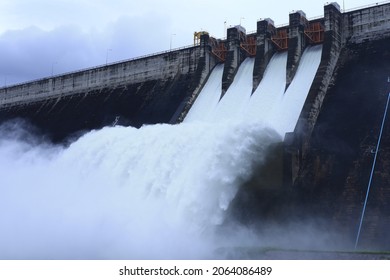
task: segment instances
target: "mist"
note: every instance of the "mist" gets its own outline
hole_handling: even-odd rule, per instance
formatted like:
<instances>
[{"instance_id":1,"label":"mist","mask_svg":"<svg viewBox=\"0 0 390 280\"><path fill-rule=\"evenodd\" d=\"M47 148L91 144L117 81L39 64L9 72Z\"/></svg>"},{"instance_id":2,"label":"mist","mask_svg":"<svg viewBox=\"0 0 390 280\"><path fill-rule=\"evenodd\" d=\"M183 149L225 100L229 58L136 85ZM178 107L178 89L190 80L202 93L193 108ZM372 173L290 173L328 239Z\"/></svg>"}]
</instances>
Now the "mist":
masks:
<instances>
[{"instance_id":1,"label":"mist","mask_svg":"<svg viewBox=\"0 0 390 280\"><path fill-rule=\"evenodd\" d=\"M115 259L216 258L215 249L221 246L231 246L241 240L249 240L239 235L222 234L217 230L226 220L225 214L240 185L251 176L252 166L261 163L267 146L280 138L272 130L254 125L220 125L211 127L205 124L161 125L145 126L141 128L109 127L87 133L68 146L52 145L16 123L1 125L0 160L2 183L0 189L0 225L2 229L0 244L0 259Z\"/></svg>"}]
</instances>

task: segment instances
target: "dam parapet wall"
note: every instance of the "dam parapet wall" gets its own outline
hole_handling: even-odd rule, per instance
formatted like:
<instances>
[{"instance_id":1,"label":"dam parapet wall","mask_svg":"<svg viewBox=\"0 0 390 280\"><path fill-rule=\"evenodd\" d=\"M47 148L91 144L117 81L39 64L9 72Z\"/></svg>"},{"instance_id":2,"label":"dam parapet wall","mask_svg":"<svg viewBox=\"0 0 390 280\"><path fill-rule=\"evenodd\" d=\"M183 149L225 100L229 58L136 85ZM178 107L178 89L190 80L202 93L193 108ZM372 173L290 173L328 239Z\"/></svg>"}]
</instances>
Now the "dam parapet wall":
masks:
<instances>
[{"instance_id":1,"label":"dam parapet wall","mask_svg":"<svg viewBox=\"0 0 390 280\"><path fill-rule=\"evenodd\" d=\"M384 39L390 37L390 3L388 2L378 3L374 5L362 8L344 12L342 18L342 24L343 28L342 37L342 41L343 45L350 44L357 44L369 41Z\"/></svg>"},{"instance_id":2,"label":"dam parapet wall","mask_svg":"<svg viewBox=\"0 0 390 280\"><path fill-rule=\"evenodd\" d=\"M185 74L191 74L195 73L200 55L200 46L195 46L165 53L103 66L94 68L46 78L39 80L25 83L4 88L0 88L0 110L10 106L14 106L18 104L37 102L42 100L61 97L69 95L99 91L109 88L123 87L130 83L134 84L154 80L173 79L178 73Z\"/></svg>"},{"instance_id":3,"label":"dam parapet wall","mask_svg":"<svg viewBox=\"0 0 390 280\"><path fill-rule=\"evenodd\" d=\"M94 129L113 124L128 125L140 128L143 124L164 123L169 123L177 110L204 82L209 72L215 65L214 59L209 57L206 43L196 45L140 58L111 64L103 66L46 78L21 84L0 88L0 121L4 121L16 118L26 119L49 135L55 141L59 141L79 131Z\"/></svg>"}]
</instances>

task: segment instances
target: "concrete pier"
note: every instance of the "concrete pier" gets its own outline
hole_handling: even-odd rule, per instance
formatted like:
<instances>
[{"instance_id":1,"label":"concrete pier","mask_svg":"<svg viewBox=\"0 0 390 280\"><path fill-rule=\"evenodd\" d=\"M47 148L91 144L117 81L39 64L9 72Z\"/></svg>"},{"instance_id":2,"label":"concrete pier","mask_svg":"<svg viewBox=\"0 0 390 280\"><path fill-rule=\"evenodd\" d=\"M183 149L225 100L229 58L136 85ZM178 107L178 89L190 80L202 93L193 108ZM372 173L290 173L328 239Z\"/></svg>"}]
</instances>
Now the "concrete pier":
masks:
<instances>
[{"instance_id":1,"label":"concrete pier","mask_svg":"<svg viewBox=\"0 0 390 280\"><path fill-rule=\"evenodd\" d=\"M266 68L272 56L276 51L276 49L273 44L271 38L274 33L275 35L276 29L273 20L269 19L265 19L257 22L256 43L256 53L254 69L253 78L253 92L255 91L259 84L264 74Z\"/></svg>"},{"instance_id":2,"label":"concrete pier","mask_svg":"<svg viewBox=\"0 0 390 280\"><path fill-rule=\"evenodd\" d=\"M288 50L287 69L286 78L286 89L290 85L295 75L301 57L304 49L306 46L306 41L304 33L305 26L307 22L306 15L303 11L296 11L298 12L290 13L289 17Z\"/></svg>"},{"instance_id":3,"label":"concrete pier","mask_svg":"<svg viewBox=\"0 0 390 280\"><path fill-rule=\"evenodd\" d=\"M227 30L227 40L228 50L226 58L225 63L222 82L222 96L223 96L233 81L235 75L241 62L245 59L245 55L242 52L240 48L240 44L243 40L246 35L245 29L241 26L235 26Z\"/></svg>"}]
</instances>

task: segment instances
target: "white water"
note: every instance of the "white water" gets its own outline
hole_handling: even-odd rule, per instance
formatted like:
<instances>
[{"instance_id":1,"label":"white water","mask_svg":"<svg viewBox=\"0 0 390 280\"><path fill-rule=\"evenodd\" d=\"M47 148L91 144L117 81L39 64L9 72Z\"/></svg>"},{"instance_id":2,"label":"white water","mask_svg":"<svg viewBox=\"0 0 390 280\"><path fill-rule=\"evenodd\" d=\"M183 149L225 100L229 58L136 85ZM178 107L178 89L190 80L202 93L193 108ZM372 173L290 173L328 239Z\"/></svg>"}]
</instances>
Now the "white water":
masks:
<instances>
[{"instance_id":1,"label":"white water","mask_svg":"<svg viewBox=\"0 0 390 280\"><path fill-rule=\"evenodd\" d=\"M201 93L195 101L185 118L184 122L199 121L206 121L210 119L219 101L221 96L222 86L222 78L224 66L223 64L218 64L213 70L209 77L208 81L203 88Z\"/></svg>"},{"instance_id":2,"label":"white water","mask_svg":"<svg viewBox=\"0 0 390 280\"><path fill-rule=\"evenodd\" d=\"M296 73L293 80L281 100L272 112L272 114L268 117L272 127L276 129L279 133L284 135L285 133L294 131L296 125L300 114L304 105L306 98L311 86L320 63L322 52L322 45L318 45L314 46L308 46L305 50L302 56Z\"/></svg>"},{"instance_id":3,"label":"white water","mask_svg":"<svg viewBox=\"0 0 390 280\"><path fill-rule=\"evenodd\" d=\"M267 147L278 136L273 131L254 125L226 125L191 123L192 124L144 126L140 129L120 127L106 128L88 133L68 148L54 147L35 143L30 144L11 136L5 138L3 129L0 144L0 229L0 259L117 259L214 258L214 249L222 246L232 246L244 243L236 230L233 236L225 229L226 235L216 235L215 232L225 219L225 213L241 182L250 176L253 164L262 162Z\"/></svg>"},{"instance_id":4,"label":"white water","mask_svg":"<svg viewBox=\"0 0 390 280\"><path fill-rule=\"evenodd\" d=\"M263 76L263 78L250 99L246 109L243 113L245 118L251 120L267 121L270 114L280 103L283 97L285 89L286 77L287 51L282 53L277 53L273 56L268 65Z\"/></svg>"},{"instance_id":5,"label":"white water","mask_svg":"<svg viewBox=\"0 0 390 280\"><path fill-rule=\"evenodd\" d=\"M254 59L247 59L242 63L232 84L226 93L217 105L215 105L215 96L219 94L208 88L200 93L199 100L210 100L214 97L213 102L206 102L202 103L202 107L194 107L190 109L191 117L187 121L197 121L220 122L232 120L232 119L247 122L255 122L262 123L277 130L283 137L285 133L293 131L295 127L319 65L321 60L322 50L322 45L309 46L305 49L296 73L293 80L285 92L286 77L287 52L275 54L270 61L265 71L263 78L260 83L255 92L251 95L252 89L252 76L254 63ZM209 79L208 83L215 85L217 81ZM217 69L218 75L222 75L222 67ZM220 93L220 83L218 87L213 87Z\"/></svg>"},{"instance_id":6,"label":"white water","mask_svg":"<svg viewBox=\"0 0 390 280\"><path fill-rule=\"evenodd\" d=\"M246 58L242 63L239 68L236 74L232 83L227 91L223 97L218 104L216 108L213 112L209 121L216 122L222 122L234 120L241 119L242 112L247 105L249 100L252 93L253 80L253 76L254 58Z\"/></svg>"},{"instance_id":7,"label":"white water","mask_svg":"<svg viewBox=\"0 0 390 280\"><path fill-rule=\"evenodd\" d=\"M222 101L217 103L220 92L221 66L216 67L184 123L177 125L153 125L140 128L111 127L87 133L68 147L50 146L34 136L24 140L26 133L16 124L0 127L0 259L167 259L216 258L215 249L222 247L247 246L259 246L262 241L249 230L242 227L224 227L223 231L218 230L227 218L226 212L241 183L251 176L253 166L257 166L263 162L269 145L283 138L276 132L260 123L261 118L250 121L244 117L246 112L256 112L250 100L267 100L270 107L275 107L280 96L285 56L277 55L270 64L258 91L250 98L252 81L253 59L246 60ZM275 99L265 95L275 93ZM275 77L275 89L271 86ZM267 112L268 104L261 112Z\"/></svg>"}]
</instances>

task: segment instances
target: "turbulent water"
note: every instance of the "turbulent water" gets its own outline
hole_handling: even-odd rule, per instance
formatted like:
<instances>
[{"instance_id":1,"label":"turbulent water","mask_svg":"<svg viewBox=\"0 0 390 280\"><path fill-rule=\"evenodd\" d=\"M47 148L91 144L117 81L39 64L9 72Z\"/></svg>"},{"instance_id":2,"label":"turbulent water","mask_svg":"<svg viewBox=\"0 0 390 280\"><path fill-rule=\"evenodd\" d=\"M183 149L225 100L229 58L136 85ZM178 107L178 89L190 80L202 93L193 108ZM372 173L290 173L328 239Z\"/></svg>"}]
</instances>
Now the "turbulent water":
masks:
<instances>
[{"instance_id":1,"label":"turbulent water","mask_svg":"<svg viewBox=\"0 0 390 280\"><path fill-rule=\"evenodd\" d=\"M219 244L212 233L224 220L224 215L241 182L249 177L254 163L261 161L267 147L278 136L274 132L255 125L229 125L183 124L174 126L168 125L145 126L140 129L120 127L106 128L86 134L67 148L55 147L2 138L0 145L0 175L2 183L0 189L0 225L2 229L0 244L2 258L213 258L213 249L224 244ZM224 240L229 243L235 240Z\"/></svg>"},{"instance_id":2,"label":"turbulent water","mask_svg":"<svg viewBox=\"0 0 390 280\"><path fill-rule=\"evenodd\" d=\"M217 248L258 245L261 241L250 229L231 225L227 226L227 211L241 184L250 178L254 167L263 164L269 145L283 139L281 132L270 127L265 118L255 117L254 101L260 93L251 94L253 59L247 59L241 66L234 82L222 100L218 103L221 84L222 66L216 67L185 121L177 126L164 124L145 126L139 129L117 126L89 132L67 146L53 146L31 133L17 121L0 126L0 259L165 259L220 258ZM273 75L276 87L274 99L269 96L263 97L272 107L282 103L284 98L280 81L285 79L286 54L279 54L272 59L259 90L265 96L273 87L269 85ZM320 56L322 50L309 52ZM270 110L259 115L270 115Z\"/></svg>"}]
</instances>

